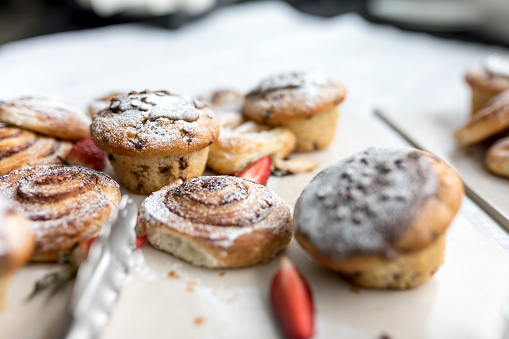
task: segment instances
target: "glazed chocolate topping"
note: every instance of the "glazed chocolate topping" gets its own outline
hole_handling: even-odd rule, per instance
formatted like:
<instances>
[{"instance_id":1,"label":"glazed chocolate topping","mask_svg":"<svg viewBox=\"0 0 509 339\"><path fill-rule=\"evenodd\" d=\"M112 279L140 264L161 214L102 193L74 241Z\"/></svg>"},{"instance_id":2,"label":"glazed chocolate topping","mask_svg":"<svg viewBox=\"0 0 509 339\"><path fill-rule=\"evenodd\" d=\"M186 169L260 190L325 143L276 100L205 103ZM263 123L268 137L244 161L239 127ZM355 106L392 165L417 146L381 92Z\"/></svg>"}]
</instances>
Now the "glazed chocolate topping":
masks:
<instances>
[{"instance_id":1,"label":"glazed chocolate topping","mask_svg":"<svg viewBox=\"0 0 509 339\"><path fill-rule=\"evenodd\" d=\"M116 97L112 97L110 105L110 110L115 113L120 113L136 111L142 112L148 115L148 121L155 121L161 118L165 118L171 120L183 120L189 122L196 121L200 115L199 110L206 106L191 97L185 96L173 95L166 91L161 91L151 92L146 90L138 93L134 91L124 96Z\"/></svg>"},{"instance_id":2,"label":"glazed chocolate topping","mask_svg":"<svg viewBox=\"0 0 509 339\"><path fill-rule=\"evenodd\" d=\"M499 76L509 78L509 56L504 56L494 54L496 55L491 55L487 57L487 58L483 60L483 66L485 70L493 76Z\"/></svg>"},{"instance_id":3,"label":"glazed chocolate topping","mask_svg":"<svg viewBox=\"0 0 509 339\"><path fill-rule=\"evenodd\" d=\"M344 259L357 254L379 254L390 257L393 252L392 244L409 226L424 202L430 197L436 195L438 188L438 180L430 163L417 150L382 148L371 148L347 158L327 168L318 174L304 190L297 203L295 210L294 223L297 230L316 248L323 254L333 259Z\"/></svg>"},{"instance_id":4,"label":"glazed chocolate topping","mask_svg":"<svg viewBox=\"0 0 509 339\"><path fill-rule=\"evenodd\" d=\"M247 94L247 97L260 96L264 96L272 92L280 90L304 88L330 87L334 85L330 78L322 74L315 72L290 72L288 73L283 73L269 77L262 81L259 86Z\"/></svg>"}]
</instances>

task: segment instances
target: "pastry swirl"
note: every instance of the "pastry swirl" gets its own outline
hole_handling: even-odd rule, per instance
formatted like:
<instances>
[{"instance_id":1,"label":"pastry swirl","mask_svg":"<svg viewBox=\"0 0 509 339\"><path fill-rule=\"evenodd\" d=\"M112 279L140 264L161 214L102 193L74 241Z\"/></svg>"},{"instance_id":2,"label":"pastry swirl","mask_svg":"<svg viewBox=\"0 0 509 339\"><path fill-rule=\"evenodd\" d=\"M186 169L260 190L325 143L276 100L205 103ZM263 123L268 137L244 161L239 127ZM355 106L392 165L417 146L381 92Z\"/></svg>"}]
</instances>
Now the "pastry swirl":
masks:
<instances>
[{"instance_id":1,"label":"pastry swirl","mask_svg":"<svg viewBox=\"0 0 509 339\"><path fill-rule=\"evenodd\" d=\"M265 187L245 179L226 176L197 177L180 185L168 186L153 194L144 201L140 210L139 224L147 236L148 241L155 247L198 265L210 267L240 267L268 261L278 252L284 248L290 240L292 235L290 209L281 199Z\"/></svg>"},{"instance_id":2,"label":"pastry swirl","mask_svg":"<svg viewBox=\"0 0 509 339\"><path fill-rule=\"evenodd\" d=\"M53 97L23 97L8 101L0 101L0 121L6 123L45 135L66 140L79 140L89 137L89 131L90 119L78 108L60 99Z\"/></svg>"},{"instance_id":3,"label":"pastry swirl","mask_svg":"<svg viewBox=\"0 0 509 339\"><path fill-rule=\"evenodd\" d=\"M13 207L24 215L31 221L31 225L36 237L36 245L32 260L39 261L45 261L56 260L60 252L66 252L77 242L97 234L101 227L120 200L120 192L118 184L106 174L81 167L52 165L27 168L13 172L0 178L0 189L11 202Z\"/></svg>"},{"instance_id":4,"label":"pastry swirl","mask_svg":"<svg viewBox=\"0 0 509 339\"><path fill-rule=\"evenodd\" d=\"M72 147L72 143L65 141L59 141L53 138L41 136L32 132L13 127L4 127L0 125L0 175L5 175L15 170L30 166L57 164L62 164L58 157L66 158Z\"/></svg>"}]
</instances>

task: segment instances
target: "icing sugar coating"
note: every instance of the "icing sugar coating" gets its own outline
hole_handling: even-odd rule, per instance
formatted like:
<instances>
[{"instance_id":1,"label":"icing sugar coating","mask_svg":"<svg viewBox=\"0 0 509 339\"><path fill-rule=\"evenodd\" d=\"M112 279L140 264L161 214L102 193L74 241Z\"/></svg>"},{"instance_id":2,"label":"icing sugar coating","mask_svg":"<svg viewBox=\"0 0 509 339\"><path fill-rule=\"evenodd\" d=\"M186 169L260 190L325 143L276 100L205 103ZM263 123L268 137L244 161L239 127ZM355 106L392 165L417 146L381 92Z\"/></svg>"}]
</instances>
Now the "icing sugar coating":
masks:
<instances>
[{"instance_id":1,"label":"icing sugar coating","mask_svg":"<svg viewBox=\"0 0 509 339\"><path fill-rule=\"evenodd\" d=\"M328 76L317 72L289 72L287 73L283 73L272 76L265 79L253 90L247 94L248 97L257 96L263 96L275 91L289 89L299 89L308 90L313 88L328 87L332 87L335 85Z\"/></svg>"},{"instance_id":2,"label":"icing sugar coating","mask_svg":"<svg viewBox=\"0 0 509 339\"><path fill-rule=\"evenodd\" d=\"M505 56L494 54L496 55L491 55L484 59L482 64L484 69L493 76L499 76L509 78L509 56Z\"/></svg>"},{"instance_id":3,"label":"icing sugar coating","mask_svg":"<svg viewBox=\"0 0 509 339\"><path fill-rule=\"evenodd\" d=\"M175 187L168 186L154 193L144 200L140 210L140 219L144 221L147 228L163 225L193 237L207 238L216 242L218 246L226 248L233 245L236 239L240 236L259 229L276 229L287 222L290 216L289 207L278 197L265 187L247 180L230 176L207 176L193 179Z\"/></svg>"},{"instance_id":4,"label":"icing sugar coating","mask_svg":"<svg viewBox=\"0 0 509 339\"><path fill-rule=\"evenodd\" d=\"M52 165L25 168L0 177L0 189L15 210L26 216L30 221L30 225L36 236L36 244L35 255L46 253L58 250L68 250L75 242L96 234L120 199L120 192L119 185L111 178L104 173L81 167Z\"/></svg>"},{"instance_id":5,"label":"icing sugar coating","mask_svg":"<svg viewBox=\"0 0 509 339\"><path fill-rule=\"evenodd\" d=\"M146 90L139 93L134 91L126 95L112 98L108 109L98 112L91 125L91 136L98 147L110 153L131 156L160 156L176 154L190 153L204 148L214 141L219 135L219 124L209 107L190 97L171 94L167 91L157 91L153 92Z\"/></svg>"},{"instance_id":6,"label":"icing sugar coating","mask_svg":"<svg viewBox=\"0 0 509 339\"><path fill-rule=\"evenodd\" d=\"M438 179L431 165L419 151L409 149L371 148L347 158L327 168L318 174L303 191L296 205L294 219L294 225L299 233L307 238L311 244L323 254L333 259L345 259L357 254L380 254L390 258L393 252L391 245L408 227L424 202L430 197L438 193Z\"/></svg>"}]
</instances>

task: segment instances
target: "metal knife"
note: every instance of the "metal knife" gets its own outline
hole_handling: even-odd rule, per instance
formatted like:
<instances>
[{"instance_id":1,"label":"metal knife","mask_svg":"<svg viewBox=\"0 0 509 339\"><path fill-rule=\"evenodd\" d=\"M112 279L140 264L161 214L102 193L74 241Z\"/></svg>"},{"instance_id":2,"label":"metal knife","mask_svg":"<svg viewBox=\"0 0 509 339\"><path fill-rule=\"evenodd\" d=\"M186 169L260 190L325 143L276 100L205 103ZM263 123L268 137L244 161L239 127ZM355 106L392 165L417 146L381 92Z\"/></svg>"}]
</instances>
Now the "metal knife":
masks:
<instances>
[{"instance_id":1,"label":"metal knife","mask_svg":"<svg viewBox=\"0 0 509 339\"><path fill-rule=\"evenodd\" d=\"M128 195L124 195L118 207L111 215L107 223L103 228L99 237L91 246L88 257L80 266L70 299L69 308L69 323L64 338L69 339L90 339L98 337L106 325L124 282L128 272L130 255L135 248L135 227L137 219L137 205L130 199Z\"/></svg>"}]
</instances>

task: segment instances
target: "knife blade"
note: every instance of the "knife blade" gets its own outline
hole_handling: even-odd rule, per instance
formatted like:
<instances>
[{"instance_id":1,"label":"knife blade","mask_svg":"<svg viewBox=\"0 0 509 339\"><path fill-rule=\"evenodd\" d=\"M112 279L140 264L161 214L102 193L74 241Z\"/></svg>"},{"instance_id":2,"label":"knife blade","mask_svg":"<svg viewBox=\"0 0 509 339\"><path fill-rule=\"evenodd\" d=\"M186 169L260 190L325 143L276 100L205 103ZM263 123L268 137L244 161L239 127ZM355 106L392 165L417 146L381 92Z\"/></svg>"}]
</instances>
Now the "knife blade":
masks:
<instances>
[{"instance_id":1,"label":"knife blade","mask_svg":"<svg viewBox=\"0 0 509 339\"><path fill-rule=\"evenodd\" d=\"M87 259L80 265L71 296L69 306L70 319L64 337L68 339L90 339L98 337L106 325L124 282L129 268L129 258L135 246L135 227L137 219L137 205L130 199L128 195L124 195L119 205L113 212L101 232L100 236L91 247Z\"/></svg>"}]
</instances>

